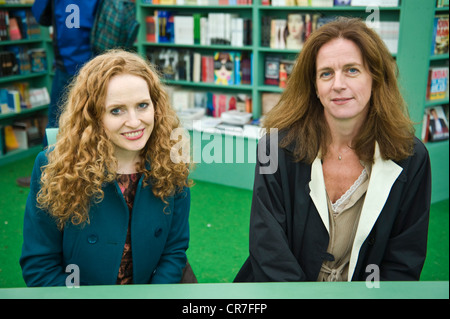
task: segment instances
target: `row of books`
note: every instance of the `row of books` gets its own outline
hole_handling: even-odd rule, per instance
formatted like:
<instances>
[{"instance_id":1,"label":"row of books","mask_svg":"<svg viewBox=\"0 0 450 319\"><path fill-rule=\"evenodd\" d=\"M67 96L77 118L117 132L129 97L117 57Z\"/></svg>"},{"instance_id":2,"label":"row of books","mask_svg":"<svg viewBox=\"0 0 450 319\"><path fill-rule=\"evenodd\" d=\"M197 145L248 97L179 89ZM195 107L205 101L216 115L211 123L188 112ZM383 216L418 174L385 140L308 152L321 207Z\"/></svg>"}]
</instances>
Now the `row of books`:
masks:
<instances>
[{"instance_id":1,"label":"row of books","mask_svg":"<svg viewBox=\"0 0 450 319\"><path fill-rule=\"evenodd\" d=\"M4 51L0 51L0 77L15 75L26 75L32 73L38 73L47 71L47 58L45 49L41 48L29 48L26 46L7 46Z\"/></svg>"},{"instance_id":2,"label":"row of books","mask_svg":"<svg viewBox=\"0 0 450 319\"><path fill-rule=\"evenodd\" d=\"M41 35L39 24L38 24L30 10L13 10L9 11L5 10L0 10L0 41L12 40L31 39L39 39Z\"/></svg>"},{"instance_id":3,"label":"row of books","mask_svg":"<svg viewBox=\"0 0 450 319\"><path fill-rule=\"evenodd\" d=\"M24 150L34 146L42 145L43 138L47 121L47 116L42 115L31 118L27 118L16 121L9 125L0 125L0 155L4 155L11 151L19 149Z\"/></svg>"},{"instance_id":4,"label":"row of books","mask_svg":"<svg viewBox=\"0 0 450 319\"><path fill-rule=\"evenodd\" d=\"M48 91L46 87L40 88L30 88L28 82L17 82L12 84L5 88L0 88L0 114L15 113L19 113L23 110L41 106L50 104L50 97Z\"/></svg>"},{"instance_id":5,"label":"row of books","mask_svg":"<svg viewBox=\"0 0 450 319\"><path fill-rule=\"evenodd\" d=\"M449 67L447 63L447 66L433 66L429 68L428 81L427 85L426 100L435 100L444 99L449 97Z\"/></svg>"},{"instance_id":6,"label":"row of books","mask_svg":"<svg viewBox=\"0 0 450 319\"><path fill-rule=\"evenodd\" d=\"M244 53L231 51L229 52L215 52L214 55L207 55L184 49L156 49L158 50L149 49L146 54L148 59L161 73L166 80L173 80L195 82L214 83L220 85L229 85L252 84L252 62L251 64L252 56Z\"/></svg>"},{"instance_id":7,"label":"row of books","mask_svg":"<svg viewBox=\"0 0 450 319\"><path fill-rule=\"evenodd\" d=\"M32 4L36 1L34 0L0 0L0 5L3 4Z\"/></svg>"},{"instance_id":8,"label":"row of books","mask_svg":"<svg viewBox=\"0 0 450 319\"><path fill-rule=\"evenodd\" d=\"M283 6L301 6L322 7L345 6L364 6L362 7L370 6L393 7L397 7L399 4L399 0L262 0L262 5Z\"/></svg>"},{"instance_id":9,"label":"row of books","mask_svg":"<svg viewBox=\"0 0 450 319\"><path fill-rule=\"evenodd\" d=\"M190 45L197 44L205 45L216 44L220 44L236 46L252 45L251 28L252 19L242 18L235 14L225 13L214 13L204 14L196 13L188 16L184 15L180 15L170 11L164 10L155 10L154 15L146 16L146 38L147 42L158 43L169 43Z\"/></svg>"},{"instance_id":10,"label":"row of books","mask_svg":"<svg viewBox=\"0 0 450 319\"><path fill-rule=\"evenodd\" d=\"M329 21L329 18L324 18L319 14L315 14L289 13L285 18L266 16L262 16L262 26L261 45L267 47L282 49L296 49L300 50L303 46L303 43L312 32L325 23Z\"/></svg>"},{"instance_id":11,"label":"row of books","mask_svg":"<svg viewBox=\"0 0 450 319\"><path fill-rule=\"evenodd\" d=\"M433 55L444 54L449 53L449 14L440 14L435 16L434 20L433 37L432 36L431 53Z\"/></svg>"},{"instance_id":12,"label":"row of books","mask_svg":"<svg viewBox=\"0 0 450 319\"><path fill-rule=\"evenodd\" d=\"M213 92L209 91L202 91L183 88L175 86L171 86L166 88L172 106L176 112L183 115L187 118L194 119L192 116L187 117L188 114L195 114L193 113L183 113L193 109L197 110L200 109L204 109L203 115L215 117L220 117L223 112L234 110L241 112L251 113L252 111L251 95L243 93L238 94Z\"/></svg>"},{"instance_id":13,"label":"row of books","mask_svg":"<svg viewBox=\"0 0 450 319\"><path fill-rule=\"evenodd\" d=\"M267 47L279 49L292 49L301 50L305 41L312 32L325 24L336 19L335 16L324 17L319 14L306 14L297 12L287 14L286 18L267 16L262 16L262 28L261 45ZM398 43L400 22L396 21L381 21L376 24L370 26L378 33L385 43L391 53L396 54L398 50Z\"/></svg>"},{"instance_id":14,"label":"row of books","mask_svg":"<svg viewBox=\"0 0 450 319\"><path fill-rule=\"evenodd\" d=\"M150 4L171 5L251 5L253 2L253 0L143 0L141 1L145 4Z\"/></svg>"},{"instance_id":15,"label":"row of books","mask_svg":"<svg viewBox=\"0 0 450 319\"><path fill-rule=\"evenodd\" d=\"M425 109L424 114L422 126L422 140L424 143L429 142L434 142L441 141L449 139L449 105L447 104L445 105L441 105L430 107Z\"/></svg>"}]
</instances>

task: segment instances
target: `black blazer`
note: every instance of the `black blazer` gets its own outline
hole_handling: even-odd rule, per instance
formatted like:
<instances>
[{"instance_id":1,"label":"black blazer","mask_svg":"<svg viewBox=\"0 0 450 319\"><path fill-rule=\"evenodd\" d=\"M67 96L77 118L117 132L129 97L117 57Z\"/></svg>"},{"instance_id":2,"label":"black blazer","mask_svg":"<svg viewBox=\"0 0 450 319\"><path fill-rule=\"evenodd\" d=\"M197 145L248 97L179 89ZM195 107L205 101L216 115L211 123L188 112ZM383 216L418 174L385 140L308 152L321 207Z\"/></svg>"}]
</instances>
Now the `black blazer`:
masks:
<instances>
[{"instance_id":1,"label":"black blazer","mask_svg":"<svg viewBox=\"0 0 450 319\"><path fill-rule=\"evenodd\" d=\"M328 225L328 213L321 161L317 158L311 165L293 161L292 148L279 148L277 141L269 141L263 136L258 145L258 149L265 149L271 160L259 155L256 165L250 223L249 246L250 255L235 278L235 282L250 282L317 281L323 260L334 260L333 256L327 252L329 238ZM381 280L395 281L400 280L418 280L425 260L431 193L431 171L428 151L419 139L415 138L414 145L414 155L400 162L386 161L381 158L377 143L368 188L352 250L349 266L349 281L363 281L374 272L373 267L378 267ZM262 174L261 168L273 165L276 160L276 173ZM270 148L272 142L272 153Z\"/></svg>"}]
</instances>

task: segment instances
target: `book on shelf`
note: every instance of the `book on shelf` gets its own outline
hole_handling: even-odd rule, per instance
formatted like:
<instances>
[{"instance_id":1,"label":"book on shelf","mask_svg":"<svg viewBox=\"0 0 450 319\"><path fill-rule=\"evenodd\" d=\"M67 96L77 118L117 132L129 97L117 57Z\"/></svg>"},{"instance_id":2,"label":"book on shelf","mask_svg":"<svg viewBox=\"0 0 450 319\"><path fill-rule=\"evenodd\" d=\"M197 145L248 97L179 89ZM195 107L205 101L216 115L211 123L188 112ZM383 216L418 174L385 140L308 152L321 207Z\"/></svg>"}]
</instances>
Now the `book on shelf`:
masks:
<instances>
[{"instance_id":1,"label":"book on shelf","mask_svg":"<svg viewBox=\"0 0 450 319\"><path fill-rule=\"evenodd\" d=\"M436 100L443 99L448 97L449 67L447 66L439 66L435 67L429 67L428 82L426 96L427 100Z\"/></svg>"},{"instance_id":2,"label":"book on shelf","mask_svg":"<svg viewBox=\"0 0 450 319\"><path fill-rule=\"evenodd\" d=\"M280 70L280 66L281 56L280 56L269 55L265 56L264 79L264 84L266 85L270 85L279 86Z\"/></svg>"},{"instance_id":3,"label":"book on shelf","mask_svg":"<svg viewBox=\"0 0 450 319\"><path fill-rule=\"evenodd\" d=\"M157 31L156 33L157 28L157 24L156 22L157 17L153 16L148 16L145 18L146 24L146 41L148 42L155 43L158 36Z\"/></svg>"},{"instance_id":4,"label":"book on shelf","mask_svg":"<svg viewBox=\"0 0 450 319\"><path fill-rule=\"evenodd\" d=\"M285 18L276 18L269 16L262 16L261 35L261 45L267 47L282 49L294 49L299 50L303 47L304 41L308 38L311 33L323 24L332 21L324 18L323 18L317 13L312 14L308 13L288 13Z\"/></svg>"},{"instance_id":5,"label":"book on shelf","mask_svg":"<svg viewBox=\"0 0 450 319\"><path fill-rule=\"evenodd\" d=\"M449 52L449 14L440 14L435 16L434 21L433 33L431 49L431 54L434 55L445 54Z\"/></svg>"},{"instance_id":6,"label":"book on shelf","mask_svg":"<svg viewBox=\"0 0 450 319\"><path fill-rule=\"evenodd\" d=\"M279 87L281 88L285 88L287 83L288 78L289 78L291 73L294 66L295 61L293 60L282 59L281 61L280 59L279 74Z\"/></svg>"},{"instance_id":7,"label":"book on shelf","mask_svg":"<svg viewBox=\"0 0 450 319\"><path fill-rule=\"evenodd\" d=\"M9 39L12 40L18 40L22 39L22 37L16 17L11 17L9 20Z\"/></svg>"},{"instance_id":8,"label":"book on shelf","mask_svg":"<svg viewBox=\"0 0 450 319\"><path fill-rule=\"evenodd\" d=\"M251 113L252 111L251 105L252 105L250 96L246 94L234 94L228 93L212 92L210 96L212 103L208 102L208 112L207 114L213 117L220 118L223 113L229 111L235 110L241 112Z\"/></svg>"},{"instance_id":9,"label":"book on shelf","mask_svg":"<svg viewBox=\"0 0 450 319\"><path fill-rule=\"evenodd\" d=\"M271 22L270 43L270 48L277 49L282 49L286 48L285 33L286 32L287 20L285 19L272 19Z\"/></svg>"},{"instance_id":10,"label":"book on shelf","mask_svg":"<svg viewBox=\"0 0 450 319\"><path fill-rule=\"evenodd\" d=\"M194 20L193 16L184 16L176 15L173 17L174 33L174 44L179 44L194 45Z\"/></svg>"},{"instance_id":11,"label":"book on shelf","mask_svg":"<svg viewBox=\"0 0 450 319\"><path fill-rule=\"evenodd\" d=\"M384 42L388 49L392 54L397 54L398 50L398 44L400 25L400 21L379 21L375 25L369 24L377 33L381 38Z\"/></svg>"},{"instance_id":12,"label":"book on shelf","mask_svg":"<svg viewBox=\"0 0 450 319\"><path fill-rule=\"evenodd\" d=\"M437 0L436 2L436 6L439 8L445 7L449 7L449 0Z\"/></svg>"},{"instance_id":13,"label":"book on shelf","mask_svg":"<svg viewBox=\"0 0 450 319\"><path fill-rule=\"evenodd\" d=\"M422 141L426 143L427 142L433 142L447 140L449 139L449 133L448 118L444 109L446 107L448 115L448 104L444 106L440 105L431 107L425 109L424 114L422 126Z\"/></svg>"},{"instance_id":14,"label":"book on shelf","mask_svg":"<svg viewBox=\"0 0 450 319\"><path fill-rule=\"evenodd\" d=\"M221 85L230 85L235 84L234 79L235 81L235 68L234 64L235 52L228 52L222 51L224 52L215 52L214 57L214 83Z\"/></svg>"}]
</instances>

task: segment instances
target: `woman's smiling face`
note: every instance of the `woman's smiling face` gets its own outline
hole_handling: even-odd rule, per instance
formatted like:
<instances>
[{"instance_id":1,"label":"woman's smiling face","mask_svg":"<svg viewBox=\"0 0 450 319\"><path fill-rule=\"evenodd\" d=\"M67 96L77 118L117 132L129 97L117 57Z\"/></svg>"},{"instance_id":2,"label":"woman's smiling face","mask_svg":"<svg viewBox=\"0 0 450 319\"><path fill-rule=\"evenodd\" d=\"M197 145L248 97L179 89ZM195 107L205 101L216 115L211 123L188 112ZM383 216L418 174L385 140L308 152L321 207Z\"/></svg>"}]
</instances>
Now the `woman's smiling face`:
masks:
<instances>
[{"instance_id":1,"label":"woman's smiling face","mask_svg":"<svg viewBox=\"0 0 450 319\"><path fill-rule=\"evenodd\" d=\"M111 78L108 84L105 102L105 106L106 110L103 116L103 125L108 136L115 147L115 155L119 157L124 154L128 157L132 153L138 154L145 146L151 135L154 125L154 109L147 83L142 77L129 74L120 74Z\"/></svg>"}]
</instances>

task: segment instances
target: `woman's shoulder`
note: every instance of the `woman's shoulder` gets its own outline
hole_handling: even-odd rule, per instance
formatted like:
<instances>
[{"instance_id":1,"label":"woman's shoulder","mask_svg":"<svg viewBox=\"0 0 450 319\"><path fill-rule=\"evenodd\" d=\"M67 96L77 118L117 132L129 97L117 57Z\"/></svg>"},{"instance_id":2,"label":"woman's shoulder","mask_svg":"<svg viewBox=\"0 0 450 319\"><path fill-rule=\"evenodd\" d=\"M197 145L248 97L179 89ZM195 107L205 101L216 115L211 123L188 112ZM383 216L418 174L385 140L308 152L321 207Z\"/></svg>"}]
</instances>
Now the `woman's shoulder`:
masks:
<instances>
[{"instance_id":1,"label":"woman's shoulder","mask_svg":"<svg viewBox=\"0 0 450 319\"><path fill-rule=\"evenodd\" d=\"M416 137L414 137L413 146L413 150L412 155L405 159L396 163L405 169L406 168L409 170L415 170L419 169L424 166L430 166L430 160L428 150L422 141Z\"/></svg>"}]
</instances>

